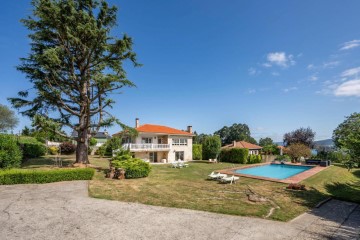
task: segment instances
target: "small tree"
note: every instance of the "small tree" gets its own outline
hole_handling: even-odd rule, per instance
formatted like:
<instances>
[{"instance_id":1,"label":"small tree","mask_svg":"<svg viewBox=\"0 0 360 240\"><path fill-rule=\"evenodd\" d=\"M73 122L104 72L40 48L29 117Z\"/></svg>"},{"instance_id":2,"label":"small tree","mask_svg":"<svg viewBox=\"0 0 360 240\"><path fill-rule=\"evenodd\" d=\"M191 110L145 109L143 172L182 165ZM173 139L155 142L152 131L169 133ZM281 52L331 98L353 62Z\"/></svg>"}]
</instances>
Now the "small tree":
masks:
<instances>
[{"instance_id":1,"label":"small tree","mask_svg":"<svg viewBox=\"0 0 360 240\"><path fill-rule=\"evenodd\" d=\"M193 144L193 160L202 160L202 145L200 144Z\"/></svg>"},{"instance_id":2,"label":"small tree","mask_svg":"<svg viewBox=\"0 0 360 240\"><path fill-rule=\"evenodd\" d=\"M18 119L15 115L14 111L10 110L7 106L0 104L0 132L5 132L12 129L16 127L18 123Z\"/></svg>"},{"instance_id":3,"label":"small tree","mask_svg":"<svg viewBox=\"0 0 360 240\"><path fill-rule=\"evenodd\" d=\"M346 118L344 122L339 125L333 132L333 139L336 146L341 149L349 153L351 160L356 162L360 165L360 113L355 112Z\"/></svg>"},{"instance_id":4,"label":"small tree","mask_svg":"<svg viewBox=\"0 0 360 240\"><path fill-rule=\"evenodd\" d=\"M315 132L309 127L307 128L301 128L297 129L294 131L284 134L284 140L283 138L284 146L288 146L293 144L296 143L300 143L305 145L311 148L314 144Z\"/></svg>"},{"instance_id":5,"label":"small tree","mask_svg":"<svg viewBox=\"0 0 360 240\"><path fill-rule=\"evenodd\" d=\"M220 152L221 146L221 140L219 136L213 135L215 136L209 136L205 137L204 141L202 145L203 147L203 159L212 159L217 158Z\"/></svg>"},{"instance_id":6,"label":"small tree","mask_svg":"<svg viewBox=\"0 0 360 240\"><path fill-rule=\"evenodd\" d=\"M297 162L301 159L299 158L302 157L306 158L311 156L311 149L307 146L303 144L299 143L294 143L289 146L290 147L285 148L285 153L290 156L293 162Z\"/></svg>"}]
</instances>

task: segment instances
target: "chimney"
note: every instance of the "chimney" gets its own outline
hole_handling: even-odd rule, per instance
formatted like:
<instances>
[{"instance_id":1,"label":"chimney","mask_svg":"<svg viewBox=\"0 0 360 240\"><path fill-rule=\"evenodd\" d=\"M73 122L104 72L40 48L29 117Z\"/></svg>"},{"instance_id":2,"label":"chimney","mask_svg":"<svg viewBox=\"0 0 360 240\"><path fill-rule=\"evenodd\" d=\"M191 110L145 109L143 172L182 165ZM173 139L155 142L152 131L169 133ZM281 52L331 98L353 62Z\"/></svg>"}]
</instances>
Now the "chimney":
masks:
<instances>
[{"instance_id":1,"label":"chimney","mask_svg":"<svg viewBox=\"0 0 360 240\"><path fill-rule=\"evenodd\" d=\"M193 133L192 130L192 126L187 126L187 132L192 133Z\"/></svg>"},{"instance_id":2,"label":"chimney","mask_svg":"<svg viewBox=\"0 0 360 240\"><path fill-rule=\"evenodd\" d=\"M138 128L139 126L139 118L136 118L135 121L135 128Z\"/></svg>"},{"instance_id":3,"label":"chimney","mask_svg":"<svg viewBox=\"0 0 360 240\"><path fill-rule=\"evenodd\" d=\"M236 141L234 139L233 144L233 146L236 147Z\"/></svg>"}]
</instances>

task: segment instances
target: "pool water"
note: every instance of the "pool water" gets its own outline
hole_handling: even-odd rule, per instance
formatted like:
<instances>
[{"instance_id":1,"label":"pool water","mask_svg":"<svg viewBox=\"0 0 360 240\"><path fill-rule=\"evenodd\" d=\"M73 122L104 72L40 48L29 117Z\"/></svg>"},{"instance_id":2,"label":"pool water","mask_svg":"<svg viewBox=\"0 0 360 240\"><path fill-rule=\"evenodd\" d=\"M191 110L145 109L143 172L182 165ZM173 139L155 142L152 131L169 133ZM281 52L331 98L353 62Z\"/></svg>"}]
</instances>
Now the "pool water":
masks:
<instances>
[{"instance_id":1,"label":"pool water","mask_svg":"<svg viewBox=\"0 0 360 240\"><path fill-rule=\"evenodd\" d=\"M265 165L248 168L235 170L236 173L243 174L252 175L262 177L272 178L282 180L298 174L312 168L311 166L298 166L294 165L278 164L268 164L270 165Z\"/></svg>"}]
</instances>

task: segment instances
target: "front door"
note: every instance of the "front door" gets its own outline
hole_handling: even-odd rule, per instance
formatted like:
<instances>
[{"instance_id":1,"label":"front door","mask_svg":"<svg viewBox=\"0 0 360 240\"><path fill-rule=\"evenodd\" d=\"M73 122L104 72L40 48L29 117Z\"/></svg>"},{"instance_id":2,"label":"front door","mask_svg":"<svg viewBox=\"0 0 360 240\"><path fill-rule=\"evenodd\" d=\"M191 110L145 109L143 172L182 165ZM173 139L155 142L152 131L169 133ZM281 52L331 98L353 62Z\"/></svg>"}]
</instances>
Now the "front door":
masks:
<instances>
[{"instance_id":1,"label":"front door","mask_svg":"<svg viewBox=\"0 0 360 240\"><path fill-rule=\"evenodd\" d=\"M157 162L158 161L157 158L157 152L150 152L149 154L150 162Z\"/></svg>"}]
</instances>

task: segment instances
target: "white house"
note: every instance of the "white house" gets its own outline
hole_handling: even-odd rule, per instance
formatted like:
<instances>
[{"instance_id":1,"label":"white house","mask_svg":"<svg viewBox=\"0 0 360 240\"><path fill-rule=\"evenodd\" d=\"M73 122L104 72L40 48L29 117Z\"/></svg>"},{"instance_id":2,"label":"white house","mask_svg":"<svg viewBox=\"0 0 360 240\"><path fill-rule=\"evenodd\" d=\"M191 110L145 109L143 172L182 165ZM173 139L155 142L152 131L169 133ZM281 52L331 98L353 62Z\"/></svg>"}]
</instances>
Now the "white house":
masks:
<instances>
[{"instance_id":1,"label":"white house","mask_svg":"<svg viewBox=\"0 0 360 240\"><path fill-rule=\"evenodd\" d=\"M131 151L136 158L147 160L154 163L165 162L170 163L176 160L181 160L188 161L192 160L192 138L194 135L192 132L192 126L188 126L186 131L180 130L165 126L149 124L140 125L137 117L135 123L135 129L138 131L138 135L135 139L123 137L123 143L122 147ZM115 136L121 134L121 132L113 135Z\"/></svg>"}]
</instances>

